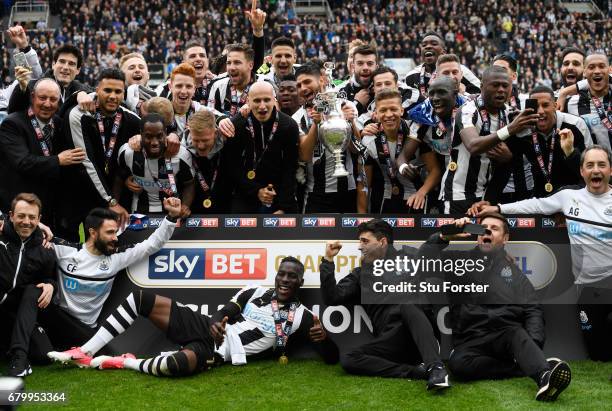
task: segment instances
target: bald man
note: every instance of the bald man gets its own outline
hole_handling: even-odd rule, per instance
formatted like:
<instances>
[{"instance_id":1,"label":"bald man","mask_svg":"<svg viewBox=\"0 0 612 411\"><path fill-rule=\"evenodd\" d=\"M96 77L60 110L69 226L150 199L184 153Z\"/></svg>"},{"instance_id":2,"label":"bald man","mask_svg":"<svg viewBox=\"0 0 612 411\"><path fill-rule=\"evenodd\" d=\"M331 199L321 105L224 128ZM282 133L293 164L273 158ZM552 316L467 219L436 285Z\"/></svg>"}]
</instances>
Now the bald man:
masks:
<instances>
[{"instance_id":1,"label":"bald man","mask_svg":"<svg viewBox=\"0 0 612 411\"><path fill-rule=\"evenodd\" d=\"M231 209L232 213L273 213L277 214L298 212L295 196L295 176L297 167L299 132L298 127L293 119L276 108L276 99L273 86L266 82L256 82L250 88L247 101L249 109L246 117L239 113L231 119L236 131L235 138L228 139L223 150L221 163L228 165L227 173L234 193Z\"/></svg>"},{"instance_id":2,"label":"bald man","mask_svg":"<svg viewBox=\"0 0 612 411\"><path fill-rule=\"evenodd\" d=\"M60 167L81 163L86 157L82 149L60 151L61 143L59 139L61 121L55 116L60 103L60 87L53 79L45 78L36 82L31 93L31 104L27 110L15 112L9 115L0 126L0 189L0 208L4 214L9 210L11 201L17 193L28 192L36 194L43 202L43 222L53 225L54 198L60 178Z\"/></svg>"},{"instance_id":3,"label":"bald man","mask_svg":"<svg viewBox=\"0 0 612 411\"><path fill-rule=\"evenodd\" d=\"M588 88L571 97L566 103L565 112L582 117L588 126L594 143L604 146L608 149L612 149L612 85L610 81L610 68L609 59L606 55L599 53L594 53L587 56L584 63L584 70L583 74L588 83Z\"/></svg>"}]
</instances>

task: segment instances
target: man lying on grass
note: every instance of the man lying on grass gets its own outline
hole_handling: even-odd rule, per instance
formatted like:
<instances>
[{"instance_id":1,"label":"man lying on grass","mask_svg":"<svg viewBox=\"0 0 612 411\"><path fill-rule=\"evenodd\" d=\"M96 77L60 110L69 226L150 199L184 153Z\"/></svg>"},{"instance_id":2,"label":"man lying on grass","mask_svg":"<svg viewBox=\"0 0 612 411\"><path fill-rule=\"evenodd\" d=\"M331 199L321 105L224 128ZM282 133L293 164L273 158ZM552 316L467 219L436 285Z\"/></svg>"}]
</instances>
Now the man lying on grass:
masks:
<instances>
[{"instance_id":1,"label":"man lying on grass","mask_svg":"<svg viewBox=\"0 0 612 411\"><path fill-rule=\"evenodd\" d=\"M245 287L239 292L220 310L211 317L199 314L174 300L142 291L133 292L103 323L94 336L82 346L63 352L51 352L47 354L53 360L73 363L79 366L106 369L126 368L153 375L175 377L192 375L210 368L215 365L230 361L235 365L245 364L247 356L258 354L271 354L284 364L288 361L286 349L294 347L300 341L309 340L327 364L338 363L339 354L337 346L329 339L318 318L297 299L298 292L303 283L304 265L294 257L286 257L281 262L275 281L275 288L255 287ZM131 353L116 357L102 356L92 357L114 338L125 331L134 321L138 315L148 318L156 327L165 332L168 338L182 347L180 351L147 359L136 359Z\"/></svg>"}]
</instances>

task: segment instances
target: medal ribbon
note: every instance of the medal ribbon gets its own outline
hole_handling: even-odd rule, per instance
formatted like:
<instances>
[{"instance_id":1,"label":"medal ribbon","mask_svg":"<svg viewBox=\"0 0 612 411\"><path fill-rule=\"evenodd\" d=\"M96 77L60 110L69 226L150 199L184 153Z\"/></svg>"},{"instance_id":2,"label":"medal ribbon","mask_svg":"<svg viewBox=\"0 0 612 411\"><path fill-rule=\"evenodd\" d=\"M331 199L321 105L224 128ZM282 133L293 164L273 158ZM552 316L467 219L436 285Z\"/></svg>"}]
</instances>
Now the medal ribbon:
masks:
<instances>
[{"instance_id":1,"label":"medal ribbon","mask_svg":"<svg viewBox=\"0 0 612 411\"><path fill-rule=\"evenodd\" d=\"M218 172L218 166L219 158L216 154L217 160L214 164L214 170L210 186L207 183L202 172L199 167L197 163L197 155L192 153L192 163L195 170L200 185L204 193L207 193L210 189L211 193L207 197L210 198L213 189L217 178Z\"/></svg>"},{"instance_id":2,"label":"medal ribbon","mask_svg":"<svg viewBox=\"0 0 612 411\"><path fill-rule=\"evenodd\" d=\"M122 118L122 113L119 109L115 114L114 118L113 125L111 132L111 136L109 140L108 147L105 151L105 170L108 175L108 169L110 162L116 143L118 133ZM103 121L102 116L98 109L96 112L96 119L98 126L103 145L103 148L106 144L106 139Z\"/></svg>"},{"instance_id":3,"label":"medal ribbon","mask_svg":"<svg viewBox=\"0 0 612 411\"><path fill-rule=\"evenodd\" d=\"M282 319L279 311L279 307L277 298L276 293L274 293L271 300L271 304L275 326L275 331L276 335L274 349L280 348L284 350L286 343L291 331L295 315L295 312L298 306L298 301L293 301L290 306L286 322L283 329L282 323Z\"/></svg>"},{"instance_id":4,"label":"medal ribbon","mask_svg":"<svg viewBox=\"0 0 612 411\"><path fill-rule=\"evenodd\" d=\"M553 164L554 148L557 134L555 129L553 132L550 145L548 163L548 169L546 169L543 158L543 154L537 137L537 132L534 130L531 134L535 153L541 171L548 184L551 183L552 165Z\"/></svg>"},{"instance_id":5,"label":"medal ribbon","mask_svg":"<svg viewBox=\"0 0 612 411\"><path fill-rule=\"evenodd\" d=\"M256 170L274 137L279 125L279 114L277 110L276 115L269 138L266 145L265 140L262 127L262 144L263 150L258 160L257 155L255 141L255 133L253 123L250 115L247 119L247 129L249 130L253 144L253 165L252 170Z\"/></svg>"},{"instance_id":6,"label":"medal ribbon","mask_svg":"<svg viewBox=\"0 0 612 411\"><path fill-rule=\"evenodd\" d=\"M395 166L394 168L395 160L399 155L403 147L404 139L404 124L403 120L399 120L401 121L399 131L398 129L397 144L396 142L394 161L391 160L390 151L386 136L383 130L379 133L379 137L385 158L386 163L389 176L391 180L396 180Z\"/></svg>"},{"instance_id":7,"label":"medal ribbon","mask_svg":"<svg viewBox=\"0 0 612 411\"><path fill-rule=\"evenodd\" d=\"M490 134L491 123L488 112L484 106L483 101L480 95L476 101L476 104L482 119L481 135L486 135ZM504 110L499 110L498 117L499 115L499 124L498 129L503 128L505 124Z\"/></svg>"},{"instance_id":8,"label":"medal ribbon","mask_svg":"<svg viewBox=\"0 0 612 411\"><path fill-rule=\"evenodd\" d=\"M246 103L249 89L251 88L249 84L243 91L239 99L238 97L237 90L234 85L230 85L230 99L231 103L230 112L230 116L233 117L237 112L238 108L243 106Z\"/></svg>"},{"instance_id":9,"label":"medal ribbon","mask_svg":"<svg viewBox=\"0 0 612 411\"><path fill-rule=\"evenodd\" d=\"M42 131L38 122L35 117L33 110L30 106L27 113L32 126L34 128L37 139L41 147L44 156L47 157L51 155L49 147L46 142ZM49 124L51 125L53 131L55 129L54 124L52 119Z\"/></svg>"},{"instance_id":10,"label":"medal ribbon","mask_svg":"<svg viewBox=\"0 0 612 411\"><path fill-rule=\"evenodd\" d=\"M609 137L612 139L612 121L611 117L612 111L612 104L609 103L607 109L607 114L605 109L604 111L603 105L599 98L595 96L591 96L592 100L594 104L598 115L602 123L607 129Z\"/></svg>"},{"instance_id":11,"label":"medal ribbon","mask_svg":"<svg viewBox=\"0 0 612 411\"><path fill-rule=\"evenodd\" d=\"M427 89L425 83L425 73L426 73L425 69L425 65L423 63L421 70L419 78L419 89L420 93L423 97L427 97Z\"/></svg>"}]
</instances>

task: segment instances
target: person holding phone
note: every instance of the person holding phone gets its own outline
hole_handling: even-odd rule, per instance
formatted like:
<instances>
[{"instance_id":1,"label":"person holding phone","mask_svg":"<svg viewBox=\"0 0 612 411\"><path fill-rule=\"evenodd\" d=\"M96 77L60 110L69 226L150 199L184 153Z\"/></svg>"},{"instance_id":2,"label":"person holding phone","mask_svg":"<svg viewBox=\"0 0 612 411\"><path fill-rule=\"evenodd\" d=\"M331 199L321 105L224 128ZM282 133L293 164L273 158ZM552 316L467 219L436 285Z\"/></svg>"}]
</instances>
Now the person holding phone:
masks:
<instances>
[{"instance_id":1,"label":"person holding phone","mask_svg":"<svg viewBox=\"0 0 612 411\"><path fill-rule=\"evenodd\" d=\"M419 258L451 260L464 263L467 271L461 274L458 269L433 276L443 276L445 283L455 285L445 295L449 303L454 348L449 357L448 367L454 377L463 380L495 379L527 376L533 379L538 387L536 401L554 401L571 382L571 371L567 363L557 358L546 359L542 350L545 341L544 318L542 308L537 302L536 293L530 281L515 264L513 258L506 252L505 247L509 240L509 228L506 218L498 212L489 212L481 214L480 223L486 230L484 234L478 235L476 247L470 250L445 250L451 240L466 240L475 226L463 229L472 220L467 217L454 220L454 224L461 232L454 234L433 233L419 250ZM486 292L460 291L471 284L486 287ZM467 262L472 262L474 269L467 270Z\"/></svg>"},{"instance_id":2,"label":"person holding phone","mask_svg":"<svg viewBox=\"0 0 612 411\"><path fill-rule=\"evenodd\" d=\"M528 160L531 167L533 178L533 195L538 198L546 197L552 194L564 186L582 184L580 173L580 156L582 152L593 144L590 132L583 118L556 110L556 104L553 90L545 86L536 86L526 101L525 111L530 110L538 116L535 126L520 133L516 137L507 141L507 145L513 154L512 167L515 185L520 174L517 170L523 170L523 156ZM514 198L515 201L531 197L517 191Z\"/></svg>"}]
</instances>

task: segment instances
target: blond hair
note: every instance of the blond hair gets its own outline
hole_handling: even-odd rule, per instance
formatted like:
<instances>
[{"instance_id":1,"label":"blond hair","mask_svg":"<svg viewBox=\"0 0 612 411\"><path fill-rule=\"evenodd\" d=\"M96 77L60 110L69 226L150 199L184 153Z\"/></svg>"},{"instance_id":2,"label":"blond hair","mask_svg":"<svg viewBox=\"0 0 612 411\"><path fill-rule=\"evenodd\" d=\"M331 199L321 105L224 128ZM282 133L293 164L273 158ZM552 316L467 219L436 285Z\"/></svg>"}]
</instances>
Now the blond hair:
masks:
<instances>
[{"instance_id":1,"label":"blond hair","mask_svg":"<svg viewBox=\"0 0 612 411\"><path fill-rule=\"evenodd\" d=\"M142 60L146 64L147 64L145 59L143 55L141 53L134 52L130 53L129 53L122 56L119 62L119 67L122 68L125 62L132 58L138 58Z\"/></svg>"},{"instance_id":2,"label":"blond hair","mask_svg":"<svg viewBox=\"0 0 612 411\"><path fill-rule=\"evenodd\" d=\"M206 109L195 112L189 119L188 122L189 129L193 132L200 133L207 129L216 129L215 116L213 112L207 109Z\"/></svg>"},{"instance_id":3,"label":"blond hair","mask_svg":"<svg viewBox=\"0 0 612 411\"><path fill-rule=\"evenodd\" d=\"M173 121L174 116L174 112L172 104L168 99L161 97L154 97L147 101L146 110L148 114L155 113L161 115L164 120L164 125L169 126Z\"/></svg>"}]
</instances>

